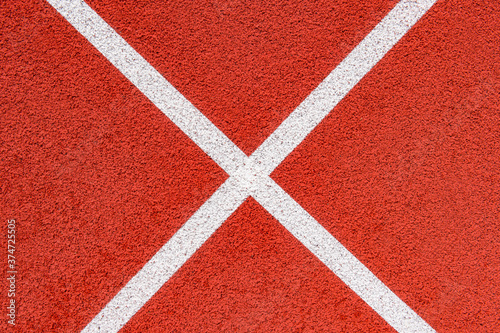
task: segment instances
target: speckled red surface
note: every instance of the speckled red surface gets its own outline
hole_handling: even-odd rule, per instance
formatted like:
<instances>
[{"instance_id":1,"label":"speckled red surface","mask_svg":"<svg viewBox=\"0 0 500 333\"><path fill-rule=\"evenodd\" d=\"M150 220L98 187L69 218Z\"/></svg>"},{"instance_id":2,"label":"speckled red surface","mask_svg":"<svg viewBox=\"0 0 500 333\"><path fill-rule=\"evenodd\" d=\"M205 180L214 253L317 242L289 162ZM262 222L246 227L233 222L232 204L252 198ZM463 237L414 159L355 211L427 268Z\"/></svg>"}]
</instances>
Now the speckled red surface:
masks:
<instances>
[{"instance_id":1,"label":"speckled red surface","mask_svg":"<svg viewBox=\"0 0 500 333\"><path fill-rule=\"evenodd\" d=\"M438 332L495 332L500 326L500 57L500 3L486 1L439 1L284 162L271 176L295 199ZM0 309L0 332L77 332L83 328L228 176L179 130L47 3L40 0L1 2L0 7L0 111L0 218L17 220L18 302L16 331L7 326L5 312ZM181 1L124 1L94 0L87 2L182 93L245 152L249 155L353 48L394 5L395 1ZM393 331L387 324L254 201L250 198L126 325L122 332L303 332L370 332ZM6 245L0 247L2 309L6 303ZM8 233L4 222L1 235Z\"/></svg>"}]
</instances>

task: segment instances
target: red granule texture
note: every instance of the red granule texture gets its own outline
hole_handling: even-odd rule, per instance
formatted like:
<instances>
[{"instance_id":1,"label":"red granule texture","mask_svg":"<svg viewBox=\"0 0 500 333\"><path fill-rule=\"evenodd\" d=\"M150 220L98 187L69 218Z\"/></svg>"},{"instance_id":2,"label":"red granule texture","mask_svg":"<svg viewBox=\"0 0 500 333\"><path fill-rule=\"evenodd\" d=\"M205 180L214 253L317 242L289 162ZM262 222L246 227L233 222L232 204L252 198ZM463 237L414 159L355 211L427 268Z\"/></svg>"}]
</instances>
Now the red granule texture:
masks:
<instances>
[{"instance_id":1,"label":"red granule texture","mask_svg":"<svg viewBox=\"0 0 500 333\"><path fill-rule=\"evenodd\" d=\"M271 176L390 288L438 332L495 332L500 326L500 68L500 3L492 0L474 1L439 1L282 164ZM16 330L6 323L6 245L1 248L0 332L79 332L224 181L228 176L172 123L44 0L13 1L0 3L0 212L2 236L7 234L7 220L16 218L17 304ZM95 0L87 2L190 101L246 153L251 154L293 110L398 2L394 1L123 1ZM160 290L121 331L128 332L382 332L394 330L252 199L248 199L188 262Z\"/></svg>"}]
</instances>

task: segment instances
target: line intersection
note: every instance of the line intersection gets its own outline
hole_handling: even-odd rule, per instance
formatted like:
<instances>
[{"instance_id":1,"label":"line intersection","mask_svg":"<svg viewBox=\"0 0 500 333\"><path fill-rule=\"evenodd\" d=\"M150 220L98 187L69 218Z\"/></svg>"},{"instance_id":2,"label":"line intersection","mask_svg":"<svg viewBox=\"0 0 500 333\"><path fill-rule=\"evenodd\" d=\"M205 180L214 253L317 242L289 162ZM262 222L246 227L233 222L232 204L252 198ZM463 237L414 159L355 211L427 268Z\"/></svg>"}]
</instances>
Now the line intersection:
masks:
<instances>
[{"instance_id":1,"label":"line intersection","mask_svg":"<svg viewBox=\"0 0 500 333\"><path fill-rule=\"evenodd\" d=\"M295 237L398 332L435 332L428 324L385 285L277 184L268 175L293 151L322 120L434 4L436 0L402 0L387 15L289 116L251 156L247 156L163 77L95 12L85 2L78 0L47 0L51 5L92 44L156 106L223 169L230 176L224 183L118 293L81 332L118 332L248 197L252 196Z\"/></svg>"}]
</instances>

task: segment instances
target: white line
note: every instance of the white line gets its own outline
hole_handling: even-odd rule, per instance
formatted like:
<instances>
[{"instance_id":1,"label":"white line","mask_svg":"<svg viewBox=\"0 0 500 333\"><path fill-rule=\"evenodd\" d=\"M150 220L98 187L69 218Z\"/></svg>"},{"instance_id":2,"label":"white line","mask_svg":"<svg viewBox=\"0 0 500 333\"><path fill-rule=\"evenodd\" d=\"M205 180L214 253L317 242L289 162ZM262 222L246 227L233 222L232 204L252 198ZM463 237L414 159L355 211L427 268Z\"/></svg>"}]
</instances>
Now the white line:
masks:
<instances>
[{"instance_id":1,"label":"white line","mask_svg":"<svg viewBox=\"0 0 500 333\"><path fill-rule=\"evenodd\" d=\"M117 33L94 11L85 2L78 0L47 0L60 14L98 50L157 107L224 170L229 174L235 172L235 166L242 164L247 157L244 153L199 111Z\"/></svg>"},{"instance_id":2,"label":"white line","mask_svg":"<svg viewBox=\"0 0 500 333\"><path fill-rule=\"evenodd\" d=\"M382 58L425 13L437 0L403 0L396 5L386 16L356 47L320 84L265 141L251 156L252 160L260 165L266 174L270 174L305 138L322 120L350 91Z\"/></svg>"},{"instance_id":3,"label":"white line","mask_svg":"<svg viewBox=\"0 0 500 333\"><path fill-rule=\"evenodd\" d=\"M259 202L267 209L295 236L390 324L401 332L434 332L427 324L379 280L316 221L267 176L313 129L327 114L418 20L435 1L401 1L332 73L331 73L250 158L241 151L134 50L86 4L77 0L47 0L142 92L217 163L232 177L226 182L127 284L84 330L84 332L117 332L206 240L244 200L251 190Z\"/></svg>"},{"instance_id":4,"label":"white line","mask_svg":"<svg viewBox=\"0 0 500 333\"><path fill-rule=\"evenodd\" d=\"M386 286L350 252L281 188L272 179L268 178L265 182L261 184L258 190L252 192L252 196L294 236L344 282L350 288L398 332L417 333L436 332L427 323Z\"/></svg>"},{"instance_id":5,"label":"white line","mask_svg":"<svg viewBox=\"0 0 500 333\"><path fill-rule=\"evenodd\" d=\"M171 277L205 242L244 201L248 196L248 192L241 189L239 185L230 177L200 208L122 289L118 293L85 328L81 333L106 332L118 332Z\"/></svg>"}]
</instances>

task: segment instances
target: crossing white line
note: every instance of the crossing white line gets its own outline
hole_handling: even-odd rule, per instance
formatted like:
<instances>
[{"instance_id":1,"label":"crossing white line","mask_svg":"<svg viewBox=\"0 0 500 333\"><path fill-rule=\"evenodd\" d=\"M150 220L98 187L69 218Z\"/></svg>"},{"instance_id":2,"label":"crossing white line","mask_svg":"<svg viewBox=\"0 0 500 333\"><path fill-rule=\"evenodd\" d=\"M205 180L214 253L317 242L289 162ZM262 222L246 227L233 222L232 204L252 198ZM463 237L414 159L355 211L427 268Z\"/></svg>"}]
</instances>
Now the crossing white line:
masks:
<instances>
[{"instance_id":1,"label":"crossing white line","mask_svg":"<svg viewBox=\"0 0 500 333\"><path fill-rule=\"evenodd\" d=\"M436 1L422 0L416 1L402 0L351 53L249 158L173 87L84 2L76 0L48 0L58 11L142 92L217 163L231 176L214 194L126 285L87 326L82 332L117 332L157 291L208 238L250 194L343 281L392 326L400 332L435 332L431 327L391 291L268 176L281 162L314 128L331 110L422 16Z\"/></svg>"},{"instance_id":2,"label":"crossing white line","mask_svg":"<svg viewBox=\"0 0 500 333\"><path fill-rule=\"evenodd\" d=\"M432 6L437 0L403 0L396 5L382 20L324 80L320 84L258 148L252 155L253 161L259 161L265 173L270 174L304 139L322 120L381 59Z\"/></svg>"},{"instance_id":3,"label":"crossing white line","mask_svg":"<svg viewBox=\"0 0 500 333\"><path fill-rule=\"evenodd\" d=\"M226 136L198 110L179 92L153 67L138 53L91 8L82 0L47 0L63 17L99 51L128 79L157 107L206 153L225 171L229 174L236 172L234 167L243 163L247 156Z\"/></svg>"},{"instance_id":4,"label":"crossing white line","mask_svg":"<svg viewBox=\"0 0 500 333\"><path fill-rule=\"evenodd\" d=\"M118 332L142 307L203 244L244 201L248 196L248 191L243 190L233 178L229 178L172 237L147 263L85 328L82 332Z\"/></svg>"},{"instance_id":5,"label":"crossing white line","mask_svg":"<svg viewBox=\"0 0 500 333\"><path fill-rule=\"evenodd\" d=\"M252 196L295 237L305 246L352 290L374 310L390 325L398 332L407 332L418 333L435 332L430 326L384 284L350 252L279 186L268 177L266 182L260 186L259 190L252 192Z\"/></svg>"}]
</instances>

